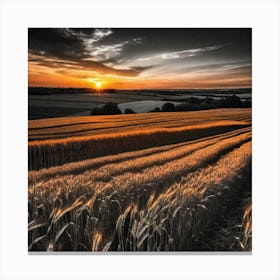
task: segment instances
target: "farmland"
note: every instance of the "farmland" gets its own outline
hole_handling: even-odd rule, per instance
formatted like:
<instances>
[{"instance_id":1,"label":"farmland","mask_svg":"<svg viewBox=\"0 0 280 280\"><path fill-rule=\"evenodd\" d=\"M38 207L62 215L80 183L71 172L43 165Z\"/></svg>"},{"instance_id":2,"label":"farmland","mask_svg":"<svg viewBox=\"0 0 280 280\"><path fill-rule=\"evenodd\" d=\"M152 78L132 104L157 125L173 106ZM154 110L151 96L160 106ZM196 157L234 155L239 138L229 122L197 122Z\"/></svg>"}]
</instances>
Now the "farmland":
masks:
<instances>
[{"instance_id":1,"label":"farmland","mask_svg":"<svg viewBox=\"0 0 280 280\"><path fill-rule=\"evenodd\" d=\"M155 96L152 94L138 94L135 92L113 94L115 93L107 93L103 92L101 93L94 93L72 94L64 94L38 95L28 95L29 117L30 119L45 118L60 116L64 116L83 115L90 115L90 113L93 108L101 106L108 102L119 103L133 102L147 100L159 101L166 96Z\"/></svg>"},{"instance_id":2,"label":"farmland","mask_svg":"<svg viewBox=\"0 0 280 280\"><path fill-rule=\"evenodd\" d=\"M130 115L100 116L78 116L33 120L29 120L28 141L28 241L29 251L217 251L250 251L252 231L251 210L251 158L252 152L251 109L218 109L192 112L149 113Z\"/></svg>"},{"instance_id":3,"label":"farmland","mask_svg":"<svg viewBox=\"0 0 280 280\"><path fill-rule=\"evenodd\" d=\"M63 89L57 92L51 88L44 88L40 90L35 88L37 94L32 93L32 89L29 89L30 93L28 96L28 115L29 119L38 119L58 117L81 116L90 116L93 108L101 107L107 103L117 103L123 114L126 108L131 109L137 113L149 112L157 107L161 109L163 105L168 100L174 104L184 104L187 98L192 98L203 99L207 97L216 100L220 100L230 96L234 93L244 101L247 100L251 100L251 90L249 89L245 91L241 89L232 91L226 91L222 92L218 91L205 90L201 92L175 91L145 91L121 90L113 92L87 92L90 90L81 90L77 93L73 93L73 89L63 93Z\"/></svg>"}]
</instances>

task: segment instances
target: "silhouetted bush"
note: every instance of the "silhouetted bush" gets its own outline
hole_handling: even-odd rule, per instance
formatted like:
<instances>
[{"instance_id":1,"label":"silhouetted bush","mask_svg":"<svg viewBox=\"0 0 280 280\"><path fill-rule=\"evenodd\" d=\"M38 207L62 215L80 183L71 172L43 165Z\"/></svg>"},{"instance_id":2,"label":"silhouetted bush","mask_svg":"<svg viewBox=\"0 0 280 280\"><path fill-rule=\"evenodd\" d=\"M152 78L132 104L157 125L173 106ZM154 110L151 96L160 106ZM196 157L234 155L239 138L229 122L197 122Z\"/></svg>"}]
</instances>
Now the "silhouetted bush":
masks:
<instances>
[{"instance_id":1,"label":"silhouetted bush","mask_svg":"<svg viewBox=\"0 0 280 280\"><path fill-rule=\"evenodd\" d=\"M231 108L239 108L243 107L243 104L240 98L241 97L239 97L234 94L234 95L227 97L226 98L222 100L222 107Z\"/></svg>"},{"instance_id":2,"label":"silhouetted bush","mask_svg":"<svg viewBox=\"0 0 280 280\"><path fill-rule=\"evenodd\" d=\"M249 100L245 100L243 103L243 107L246 108L251 108L252 106L252 102Z\"/></svg>"},{"instance_id":3,"label":"silhouetted bush","mask_svg":"<svg viewBox=\"0 0 280 280\"><path fill-rule=\"evenodd\" d=\"M199 103L201 104L197 105L197 110L207 110L216 108L214 105L206 103L207 102L202 102L204 103Z\"/></svg>"},{"instance_id":4,"label":"silhouetted bush","mask_svg":"<svg viewBox=\"0 0 280 280\"><path fill-rule=\"evenodd\" d=\"M115 103L108 102L110 103L106 103L102 108L102 110L105 115L109 115L122 114L122 113L117 104Z\"/></svg>"},{"instance_id":5,"label":"silhouetted bush","mask_svg":"<svg viewBox=\"0 0 280 280\"><path fill-rule=\"evenodd\" d=\"M98 107L93 109L92 110L91 115L103 115L103 113L102 108Z\"/></svg>"},{"instance_id":6,"label":"silhouetted bush","mask_svg":"<svg viewBox=\"0 0 280 280\"><path fill-rule=\"evenodd\" d=\"M162 111L165 112L174 112L175 110L175 105L172 103L169 102L165 103L162 107Z\"/></svg>"},{"instance_id":7,"label":"silhouetted bush","mask_svg":"<svg viewBox=\"0 0 280 280\"><path fill-rule=\"evenodd\" d=\"M161 112L160 108L158 107L156 107L152 110L148 112L151 113Z\"/></svg>"},{"instance_id":8,"label":"silhouetted bush","mask_svg":"<svg viewBox=\"0 0 280 280\"><path fill-rule=\"evenodd\" d=\"M188 103L183 103L176 105L176 111L191 111L195 110L195 107L192 105Z\"/></svg>"},{"instance_id":9,"label":"silhouetted bush","mask_svg":"<svg viewBox=\"0 0 280 280\"><path fill-rule=\"evenodd\" d=\"M188 98L188 103L193 104L191 105L198 104L201 102L199 98L195 97L192 97Z\"/></svg>"},{"instance_id":10,"label":"silhouetted bush","mask_svg":"<svg viewBox=\"0 0 280 280\"><path fill-rule=\"evenodd\" d=\"M122 113L117 104L109 102L110 103L106 103L103 107L99 108L94 108L92 111L92 115L111 115L122 114Z\"/></svg>"},{"instance_id":11,"label":"silhouetted bush","mask_svg":"<svg viewBox=\"0 0 280 280\"><path fill-rule=\"evenodd\" d=\"M135 114L135 112L131 109L127 108L126 110L125 108L124 114Z\"/></svg>"},{"instance_id":12,"label":"silhouetted bush","mask_svg":"<svg viewBox=\"0 0 280 280\"><path fill-rule=\"evenodd\" d=\"M209 104L213 104L215 100L215 99L210 97L206 97L204 100L205 103Z\"/></svg>"}]
</instances>

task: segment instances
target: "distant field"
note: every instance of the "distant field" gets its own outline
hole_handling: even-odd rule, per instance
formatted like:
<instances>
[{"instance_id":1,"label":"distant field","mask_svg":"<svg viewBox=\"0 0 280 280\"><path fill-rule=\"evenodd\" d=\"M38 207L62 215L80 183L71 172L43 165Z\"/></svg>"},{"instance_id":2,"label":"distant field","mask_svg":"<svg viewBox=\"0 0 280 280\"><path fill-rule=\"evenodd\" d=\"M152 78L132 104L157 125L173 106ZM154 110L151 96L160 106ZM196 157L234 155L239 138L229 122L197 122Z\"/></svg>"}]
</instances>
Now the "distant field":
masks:
<instances>
[{"instance_id":1,"label":"distant field","mask_svg":"<svg viewBox=\"0 0 280 280\"><path fill-rule=\"evenodd\" d=\"M111 102L119 104L123 113L126 108L134 110L136 112L149 112L157 107L161 108L163 104L167 102L166 100L173 100L175 103L187 98L193 97L201 99L201 98L210 97L214 99L218 99L232 95L235 92L221 93L213 93L209 92L201 93L188 93L172 92L168 93L152 92L121 91L119 92L109 93L105 92L95 93L75 93L71 94L67 93L43 94L28 94L28 106L29 110L28 115L30 120L33 119L48 118L81 115L90 115L93 108L100 107L106 103ZM242 94L237 94L242 100L251 99L251 93L244 93Z\"/></svg>"},{"instance_id":2,"label":"distant field","mask_svg":"<svg viewBox=\"0 0 280 280\"><path fill-rule=\"evenodd\" d=\"M30 95L28 97L29 115L29 119L48 118L52 117L65 116L70 116L78 114L90 115L91 110L96 107L101 106L109 102L117 103L117 104L137 101L148 100L155 100L153 101L161 100L167 96L157 96L153 94L148 94L144 93L140 94L134 93L85 93L83 94L58 94L42 95L38 94Z\"/></svg>"}]
</instances>

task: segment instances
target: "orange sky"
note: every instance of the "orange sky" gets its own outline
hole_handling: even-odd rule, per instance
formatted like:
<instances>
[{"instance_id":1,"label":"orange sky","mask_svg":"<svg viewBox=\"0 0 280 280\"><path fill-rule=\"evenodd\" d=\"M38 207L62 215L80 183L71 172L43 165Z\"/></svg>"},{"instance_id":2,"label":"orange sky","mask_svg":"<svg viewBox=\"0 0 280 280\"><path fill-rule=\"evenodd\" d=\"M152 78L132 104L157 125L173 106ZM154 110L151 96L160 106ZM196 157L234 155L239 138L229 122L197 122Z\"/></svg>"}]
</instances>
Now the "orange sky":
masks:
<instances>
[{"instance_id":1,"label":"orange sky","mask_svg":"<svg viewBox=\"0 0 280 280\"><path fill-rule=\"evenodd\" d=\"M168 77L141 77L141 75L136 77L130 77L116 76L97 73L87 73L80 77L80 71L64 70L63 74L55 72L54 69L49 69L45 67L36 65L37 64L29 63L29 69L28 76L29 86L52 87L83 87L96 88L96 82L101 82L101 88L130 89L146 89L185 88L226 88L251 87L251 73L233 76L229 73L215 73L199 75L191 74L180 77L171 75Z\"/></svg>"},{"instance_id":2,"label":"orange sky","mask_svg":"<svg viewBox=\"0 0 280 280\"><path fill-rule=\"evenodd\" d=\"M29 86L53 87L90 87L95 88L97 84L102 88L127 89L155 89L212 88L228 88L251 87L251 45L250 40L251 36L250 29L136 29L74 29L64 28L40 29L29 28L28 79Z\"/></svg>"}]
</instances>

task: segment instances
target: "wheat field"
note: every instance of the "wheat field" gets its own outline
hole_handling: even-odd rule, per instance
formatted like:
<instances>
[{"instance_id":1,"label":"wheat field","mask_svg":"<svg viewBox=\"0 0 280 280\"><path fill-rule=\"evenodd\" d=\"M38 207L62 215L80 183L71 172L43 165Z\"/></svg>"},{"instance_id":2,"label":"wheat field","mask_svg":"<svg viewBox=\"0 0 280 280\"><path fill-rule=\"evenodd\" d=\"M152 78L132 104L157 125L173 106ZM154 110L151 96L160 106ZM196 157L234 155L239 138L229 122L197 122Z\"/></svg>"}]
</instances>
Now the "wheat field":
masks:
<instances>
[{"instance_id":1,"label":"wheat field","mask_svg":"<svg viewBox=\"0 0 280 280\"><path fill-rule=\"evenodd\" d=\"M127 116L85 117L57 118L50 120L39 120L29 121L29 138L28 151L29 155L28 190L28 251L205 251L250 251L252 247L251 158L252 154L251 109L220 109L196 112L136 114ZM228 235L222 234L227 229Z\"/></svg>"}]
</instances>

